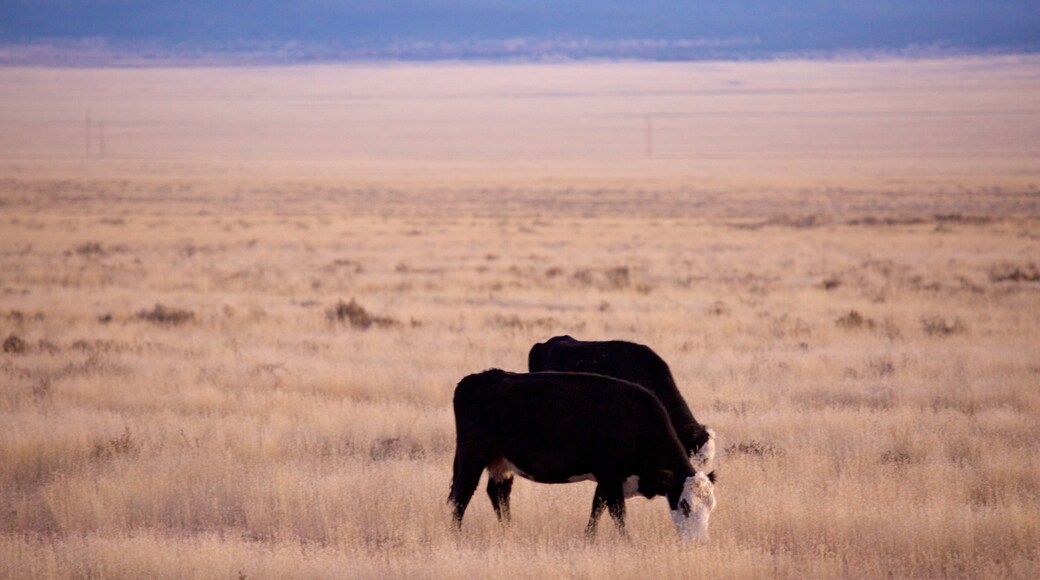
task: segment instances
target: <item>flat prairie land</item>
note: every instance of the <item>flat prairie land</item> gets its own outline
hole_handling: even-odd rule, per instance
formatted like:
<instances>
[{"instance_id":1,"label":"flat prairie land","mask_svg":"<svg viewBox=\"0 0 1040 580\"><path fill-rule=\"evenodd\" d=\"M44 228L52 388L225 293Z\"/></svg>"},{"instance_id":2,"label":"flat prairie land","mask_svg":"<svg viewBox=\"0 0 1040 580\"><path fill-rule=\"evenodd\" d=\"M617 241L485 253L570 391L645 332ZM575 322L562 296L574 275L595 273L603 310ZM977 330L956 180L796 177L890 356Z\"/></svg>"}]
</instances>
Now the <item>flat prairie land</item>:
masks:
<instances>
[{"instance_id":1,"label":"flat prairie land","mask_svg":"<svg viewBox=\"0 0 1040 580\"><path fill-rule=\"evenodd\" d=\"M0 578L918 577L1036 577L1040 572L1040 95L1040 58L1012 56L921 61L510 65L377 65L172 69L0 69ZM455 441L450 397L460 377L492 367L521 371L531 344L563 332L584 339L627 339L650 345L667 360L696 417L719 433L717 501L708 543L679 545L663 499L628 501L629 539L621 539L605 517L594 543L583 536L594 484L552 486L516 481L513 526L501 529L480 487L458 536L451 531L446 501Z\"/></svg>"}]
</instances>

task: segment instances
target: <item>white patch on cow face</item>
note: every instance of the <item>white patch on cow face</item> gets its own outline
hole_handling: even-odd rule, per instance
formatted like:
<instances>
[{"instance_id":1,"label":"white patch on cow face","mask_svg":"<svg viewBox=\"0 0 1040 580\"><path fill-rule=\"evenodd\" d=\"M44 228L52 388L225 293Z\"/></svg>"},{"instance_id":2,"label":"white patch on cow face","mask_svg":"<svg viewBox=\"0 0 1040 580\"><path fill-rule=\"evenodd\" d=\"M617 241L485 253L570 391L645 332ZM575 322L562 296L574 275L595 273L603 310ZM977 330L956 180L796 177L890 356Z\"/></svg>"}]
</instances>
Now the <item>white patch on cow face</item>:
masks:
<instances>
[{"instance_id":1,"label":"white patch on cow face","mask_svg":"<svg viewBox=\"0 0 1040 580\"><path fill-rule=\"evenodd\" d=\"M574 476L568 478L568 482L594 481L597 481L595 477L591 473L583 474L582 475Z\"/></svg>"},{"instance_id":2,"label":"white patch on cow face","mask_svg":"<svg viewBox=\"0 0 1040 580\"><path fill-rule=\"evenodd\" d=\"M687 541L708 540L708 527L710 515L716 504L714 492L714 486L703 472L698 472L693 476L687 478L676 510L670 510L671 517L682 540Z\"/></svg>"},{"instance_id":3,"label":"white patch on cow face","mask_svg":"<svg viewBox=\"0 0 1040 580\"><path fill-rule=\"evenodd\" d=\"M625 479L623 483L623 493L625 498L630 498L636 496L639 491L639 482L640 478L636 475L632 475Z\"/></svg>"},{"instance_id":4,"label":"white patch on cow face","mask_svg":"<svg viewBox=\"0 0 1040 580\"><path fill-rule=\"evenodd\" d=\"M698 451L691 455L691 463L696 472L709 472L715 457L716 449L715 432L709 428L705 428L709 438L701 447Z\"/></svg>"}]
</instances>

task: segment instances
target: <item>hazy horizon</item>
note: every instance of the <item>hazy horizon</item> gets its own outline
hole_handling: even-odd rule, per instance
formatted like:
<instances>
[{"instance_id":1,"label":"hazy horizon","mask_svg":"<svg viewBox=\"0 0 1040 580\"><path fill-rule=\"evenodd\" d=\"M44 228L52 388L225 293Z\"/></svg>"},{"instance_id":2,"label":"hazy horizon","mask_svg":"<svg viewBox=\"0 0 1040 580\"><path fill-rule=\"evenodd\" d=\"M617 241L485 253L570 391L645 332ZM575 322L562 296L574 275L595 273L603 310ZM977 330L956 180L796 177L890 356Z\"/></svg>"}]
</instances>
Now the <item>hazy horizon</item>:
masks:
<instances>
[{"instance_id":1,"label":"hazy horizon","mask_svg":"<svg viewBox=\"0 0 1040 580\"><path fill-rule=\"evenodd\" d=\"M747 59L789 54L849 52L871 53L899 51L1034 52L1040 48L1040 15L1027 1L928 0L907 5L893 0L837 5L816 0L745 0L723 4L670 0L642 3L631 0L579 1L562 4L539 0L480 2L465 0L335 2L328 0L303 0L294 4L260 0L245 5L229 0L199 0L144 2L137 0L1 0L0 5L0 45L6 47L0 61L46 61L61 52L59 60L83 58L82 52L126 53L153 58L260 53L281 61L383 59L409 60L543 58L629 58L655 60Z\"/></svg>"}]
</instances>

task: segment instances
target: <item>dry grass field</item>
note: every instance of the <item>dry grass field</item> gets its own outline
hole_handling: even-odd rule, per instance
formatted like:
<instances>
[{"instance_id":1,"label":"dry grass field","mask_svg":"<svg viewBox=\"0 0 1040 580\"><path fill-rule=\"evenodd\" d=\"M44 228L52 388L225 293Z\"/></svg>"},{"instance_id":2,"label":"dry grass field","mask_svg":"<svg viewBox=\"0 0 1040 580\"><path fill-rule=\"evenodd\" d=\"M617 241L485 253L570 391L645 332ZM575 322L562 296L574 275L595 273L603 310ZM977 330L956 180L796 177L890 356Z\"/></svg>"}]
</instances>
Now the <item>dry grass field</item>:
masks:
<instances>
[{"instance_id":1,"label":"dry grass field","mask_svg":"<svg viewBox=\"0 0 1040 580\"><path fill-rule=\"evenodd\" d=\"M311 67L280 69L0 69L0 578L151 578L1036 577L1040 572L1040 167L1040 60L1031 57L922 61L480 66L474 65ZM490 367L523 370L529 345L563 332L585 339L623 338L649 344L668 361L692 410L719 434L717 499L709 543L678 545L663 499L629 501L629 541L602 521L596 542L583 539L593 483L550 486L516 481L513 527L501 530L480 487L459 536L451 533L446 503L454 441L450 396L460 377ZM85 112L93 122L88 158Z\"/></svg>"}]
</instances>

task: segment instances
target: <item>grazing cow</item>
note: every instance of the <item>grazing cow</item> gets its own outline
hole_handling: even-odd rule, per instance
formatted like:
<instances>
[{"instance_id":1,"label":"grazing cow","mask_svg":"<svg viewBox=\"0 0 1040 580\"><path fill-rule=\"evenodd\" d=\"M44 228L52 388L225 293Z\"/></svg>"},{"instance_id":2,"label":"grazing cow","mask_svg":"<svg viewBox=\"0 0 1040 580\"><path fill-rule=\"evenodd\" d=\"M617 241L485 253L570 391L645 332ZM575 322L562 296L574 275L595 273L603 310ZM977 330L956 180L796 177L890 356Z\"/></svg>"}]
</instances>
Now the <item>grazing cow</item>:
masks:
<instances>
[{"instance_id":1,"label":"grazing cow","mask_svg":"<svg viewBox=\"0 0 1040 580\"><path fill-rule=\"evenodd\" d=\"M714 506L713 474L696 473L659 400L649 391L635 384L602 375L552 372L521 374L494 369L464 377L455 388L454 405L457 439L449 503L453 505L455 526L461 528L463 515L485 468L489 472L488 491L494 510L502 522L509 522L509 492L513 473L539 483L565 483L590 480L597 482L586 533L592 537L601 512L607 508L619 529L624 534L625 497L666 495L674 524L683 540L706 538L709 514Z\"/></svg>"},{"instance_id":2,"label":"grazing cow","mask_svg":"<svg viewBox=\"0 0 1040 580\"><path fill-rule=\"evenodd\" d=\"M656 395L667 410L672 424L696 468L702 471L708 471L715 456L715 442L714 431L701 424L696 420L677 388L667 363L651 349L644 345L623 341L580 341L568 336L556 336L543 343L536 344L530 349L528 370L532 372L551 371L595 373L618 378L641 385Z\"/></svg>"}]
</instances>

